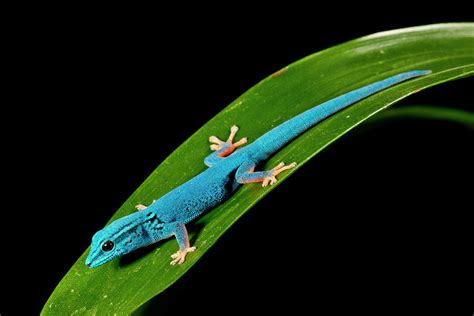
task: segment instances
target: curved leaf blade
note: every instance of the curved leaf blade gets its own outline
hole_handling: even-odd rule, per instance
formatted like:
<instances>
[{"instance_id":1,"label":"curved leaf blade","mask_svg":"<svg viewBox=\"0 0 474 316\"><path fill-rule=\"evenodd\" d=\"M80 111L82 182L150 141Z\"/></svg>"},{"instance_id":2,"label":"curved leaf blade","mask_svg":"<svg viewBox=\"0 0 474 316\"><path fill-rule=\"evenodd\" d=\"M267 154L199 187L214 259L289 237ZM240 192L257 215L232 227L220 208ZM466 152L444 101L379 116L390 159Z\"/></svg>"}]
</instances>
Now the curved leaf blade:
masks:
<instances>
[{"instance_id":1,"label":"curved leaf blade","mask_svg":"<svg viewBox=\"0 0 474 316\"><path fill-rule=\"evenodd\" d=\"M446 107L441 107L417 105L409 106L396 108L385 111L374 117L370 122L378 122L393 119L398 119L411 118L429 120L437 120L448 121L463 125L469 128L474 128L474 113Z\"/></svg>"},{"instance_id":2,"label":"curved leaf blade","mask_svg":"<svg viewBox=\"0 0 474 316\"><path fill-rule=\"evenodd\" d=\"M359 87L400 72L416 69L432 69L432 75L407 82L370 97L331 117L301 136L270 159L263 168L268 168L281 161L297 161L301 165L331 143L365 120L399 100L417 91L445 82L474 74L474 23L432 25L379 33L342 44L307 57L266 78L241 96L200 129L170 155L146 180L113 216L113 220L133 212L134 206L139 203L147 204L204 170L203 159L209 154L207 140L208 135L227 136L228 128L235 123L241 127L240 134L254 140L272 127L317 104ZM82 255L56 288L42 311L43 315L108 313L128 314L168 287L187 271L217 240L226 230L260 199L276 187L263 189L257 184L244 186L228 201L199 219L196 224L189 226L192 243L198 247L198 251L188 256L186 263L180 266L169 266L169 257L177 248L175 240L169 240L132 262L117 260L102 267L90 270L83 264L88 250ZM297 169L297 167L280 178L279 183Z\"/></svg>"}]
</instances>

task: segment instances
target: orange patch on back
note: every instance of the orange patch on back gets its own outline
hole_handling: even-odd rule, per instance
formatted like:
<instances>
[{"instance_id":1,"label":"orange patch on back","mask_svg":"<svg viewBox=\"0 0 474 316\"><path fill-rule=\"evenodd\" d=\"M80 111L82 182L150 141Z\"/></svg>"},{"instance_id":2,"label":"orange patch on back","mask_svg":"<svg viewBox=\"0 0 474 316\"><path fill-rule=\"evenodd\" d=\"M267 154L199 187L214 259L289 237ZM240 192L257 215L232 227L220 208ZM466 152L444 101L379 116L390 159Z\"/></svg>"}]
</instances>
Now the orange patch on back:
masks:
<instances>
[{"instance_id":1,"label":"orange patch on back","mask_svg":"<svg viewBox=\"0 0 474 316\"><path fill-rule=\"evenodd\" d=\"M218 154L217 155L217 156L222 157L226 157L232 153L235 149L236 148L232 146L230 147L224 151Z\"/></svg>"}]
</instances>

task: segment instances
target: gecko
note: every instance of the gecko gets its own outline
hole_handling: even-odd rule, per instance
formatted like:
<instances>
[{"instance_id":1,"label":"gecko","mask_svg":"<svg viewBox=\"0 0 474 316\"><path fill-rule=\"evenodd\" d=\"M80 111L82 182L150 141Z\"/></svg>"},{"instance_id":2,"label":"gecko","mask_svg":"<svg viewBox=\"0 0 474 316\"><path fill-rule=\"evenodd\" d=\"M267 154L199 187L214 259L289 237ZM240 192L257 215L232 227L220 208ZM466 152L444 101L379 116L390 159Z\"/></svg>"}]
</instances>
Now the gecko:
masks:
<instances>
[{"instance_id":1,"label":"gecko","mask_svg":"<svg viewBox=\"0 0 474 316\"><path fill-rule=\"evenodd\" d=\"M238 148L247 143L247 137L234 142L238 127L234 125L230 130L230 135L225 142L214 136L209 137L210 149L214 152L204 159L207 169L153 202L148 207L142 204L136 206L138 211L114 221L93 235L89 254L85 262L88 267L95 268L137 249L174 236L178 244L179 250L171 256L171 265L184 263L188 253L194 252L196 247L190 245L186 225L208 211L225 201L242 185L252 183L261 183L263 187L275 184L280 173L296 166L296 162L286 165L282 162L270 170L257 172L255 168L291 141L319 122L339 111L369 96L409 79L429 74L430 70L415 70L398 74L351 91L311 108L275 127L251 143L241 148Z\"/></svg>"}]
</instances>

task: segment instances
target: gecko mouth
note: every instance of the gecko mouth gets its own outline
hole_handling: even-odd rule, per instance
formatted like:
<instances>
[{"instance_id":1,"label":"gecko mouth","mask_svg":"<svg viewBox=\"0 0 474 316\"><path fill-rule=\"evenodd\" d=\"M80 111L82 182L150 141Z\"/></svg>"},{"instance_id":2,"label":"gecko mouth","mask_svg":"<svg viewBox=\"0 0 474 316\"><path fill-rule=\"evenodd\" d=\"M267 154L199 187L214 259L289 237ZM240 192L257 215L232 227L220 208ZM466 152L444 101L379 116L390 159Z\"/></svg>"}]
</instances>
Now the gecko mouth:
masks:
<instances>
[{"instance_id":1,"label":"gecko mouth","mask_svg":"<svg viewBox=\"0 0 474 316\"><path fill-rule=\"evenodd\" d=\"M98 261L93 261L87 262L86 260L86 266L88 266L90 268L95 268L102 265L108 261L106 260L96 260Z\"/></svg>"},{"instance_id":2,"label":"gecko mouth","mask_svg":"<svg viewBox=\"0 0 474 316\"><path fill-rule=\"evenodd\" d=\"M91 258L89 257L88 257L85 262L86 266L90 268L95 268L104 264L114 259L114 257L111 257L99 258L99 256L95 256Z\"/></svg>"}]
</instances>

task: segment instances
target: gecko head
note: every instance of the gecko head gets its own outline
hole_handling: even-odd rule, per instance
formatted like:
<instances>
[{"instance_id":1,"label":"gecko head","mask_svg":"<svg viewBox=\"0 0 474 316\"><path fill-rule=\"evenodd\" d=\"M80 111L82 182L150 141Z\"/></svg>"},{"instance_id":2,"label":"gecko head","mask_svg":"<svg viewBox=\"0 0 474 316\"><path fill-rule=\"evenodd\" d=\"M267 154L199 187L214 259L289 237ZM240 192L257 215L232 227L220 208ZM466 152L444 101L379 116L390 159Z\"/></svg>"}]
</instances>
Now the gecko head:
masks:
<instances>
[{"instance_id":1,"label":"gecko head","mask_svg":"<svg viewBox=\"0 0 474 316\"><path fill-rule=\"evenodd\" d=\"M85 262L86 265L90 268L94 268L104 264L114 259L146 245L150 243L149 237L142 226L143 219L139 212L124 217L117 220L97 232L93 236L89 254Z\"/></svg>"},{"instance_id":2,"label":"gecko head","mask_svg":"<svg viewBox=\"0 0 474 316\"><path fill-rule=\"evenodd\" d=\"M86 265L90 268L94 268L106 263L114 259L119 256L119 248L113 235L109 233L108 226L94 234L91 245L89 254L85 262Z\"/></svg>"}]
</instances>

